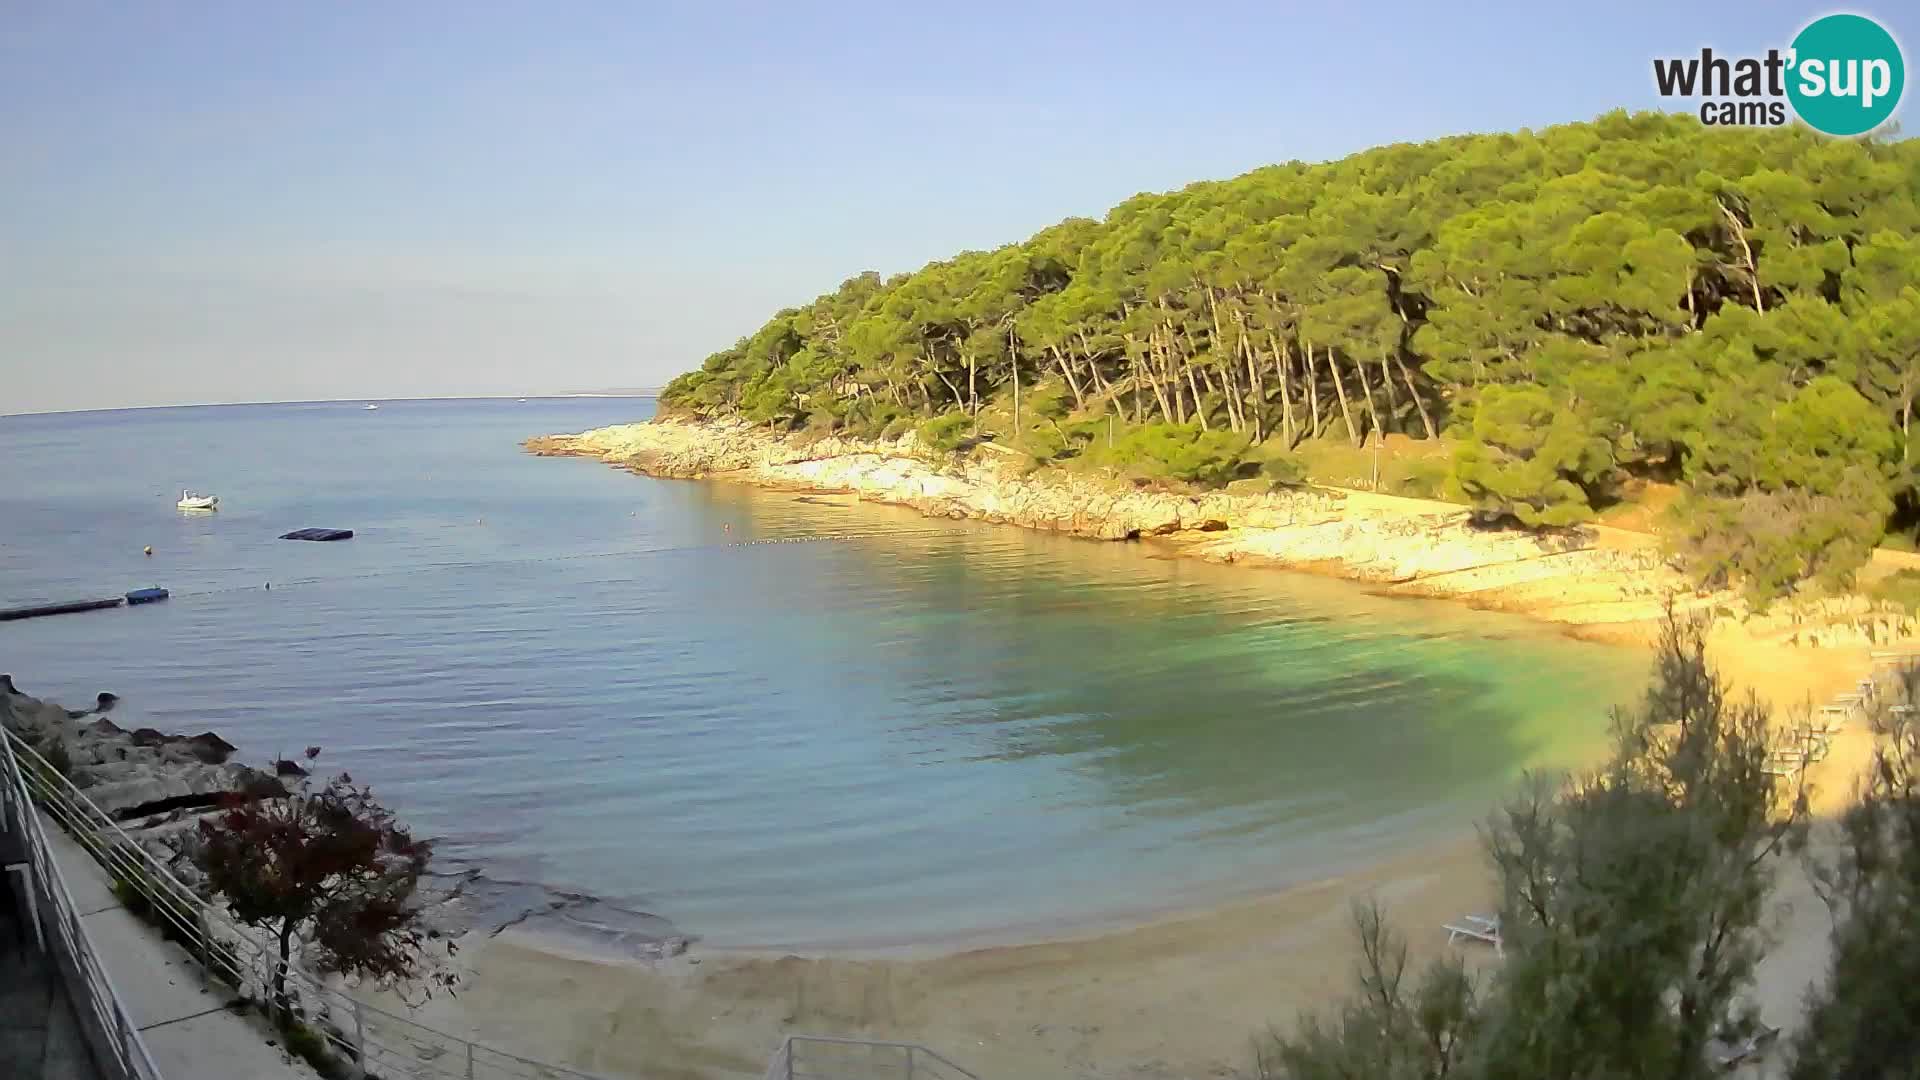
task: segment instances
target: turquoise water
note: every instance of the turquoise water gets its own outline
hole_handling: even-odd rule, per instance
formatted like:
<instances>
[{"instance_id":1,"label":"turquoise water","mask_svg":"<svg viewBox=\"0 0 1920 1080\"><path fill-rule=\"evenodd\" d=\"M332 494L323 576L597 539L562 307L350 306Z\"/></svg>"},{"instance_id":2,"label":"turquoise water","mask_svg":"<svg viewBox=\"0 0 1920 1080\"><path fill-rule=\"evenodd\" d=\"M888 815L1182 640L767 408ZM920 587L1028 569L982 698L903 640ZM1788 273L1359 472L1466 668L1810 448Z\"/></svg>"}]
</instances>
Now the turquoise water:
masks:
<instances>
[{"instance_id":1,"label":"turquoise water","mask_svg":"<svg viewBox=\"0 0 1920 1080\"><path fill-rule=\"evenodd\" d=\"M517 449L522 437L641 418L651 405L632 399L274 405L0 418L0 605L108 594L157 582L176 592L167 604L0 624L0 663L27 691L76 704L111 689L136 723L223 734L257 760L316 744L440 843L442 857L654 912L715 944L825 946L1028 935L1215 900L1319 876L1476 821L1524 768L1581 760L1604 740L1606 705L1634 695L1645 666L1632 653L1562 638L1523 621L1438 603L1377 598L1348 583L1154 557L1148 546L1103 544L739 487L638 478L588 461L534 458ZM304 525L354 528L352 541L319 545L274 539ZM220 494L219 514L187 516L172 508L182 486Z\"/></svg>"}]
</instances>

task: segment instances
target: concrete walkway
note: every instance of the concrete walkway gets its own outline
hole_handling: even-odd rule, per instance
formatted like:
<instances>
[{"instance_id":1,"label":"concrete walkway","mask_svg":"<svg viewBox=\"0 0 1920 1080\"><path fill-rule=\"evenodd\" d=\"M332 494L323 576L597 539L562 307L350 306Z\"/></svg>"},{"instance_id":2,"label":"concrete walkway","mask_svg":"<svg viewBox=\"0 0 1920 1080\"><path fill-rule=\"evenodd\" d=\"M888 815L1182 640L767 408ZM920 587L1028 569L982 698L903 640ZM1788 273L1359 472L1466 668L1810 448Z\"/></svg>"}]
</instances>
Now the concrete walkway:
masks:
<instances>
[{"instance_id":1,"label":"concrete walkway","mask_svg":"<svg viewBox=\"0 0 1920 1080\"><path fill-rule=\"evenodd\" d=\"M13 908L13 892L0 881L0 1077L22 1080L99 1080L63 984L49 958L39 952L24 916Z\"/></svg>"},{"instance_id":2,"label":"concrete walkway","mask_svg":"<svg viewBox=\"0 0 1920 1080\"><path fill-rule=\"evenodd\" d=\"M163 1075L171 1080L315 1080L316 1072L267 1042L277 1037L256 1013L229 1008L235 998L230 988L208 981L185 950L162 939L157 929L133 916L116 899L106 874L85 850L42 814L43 829L69 887L86 932Z\"/></svg>"}]
</instances>

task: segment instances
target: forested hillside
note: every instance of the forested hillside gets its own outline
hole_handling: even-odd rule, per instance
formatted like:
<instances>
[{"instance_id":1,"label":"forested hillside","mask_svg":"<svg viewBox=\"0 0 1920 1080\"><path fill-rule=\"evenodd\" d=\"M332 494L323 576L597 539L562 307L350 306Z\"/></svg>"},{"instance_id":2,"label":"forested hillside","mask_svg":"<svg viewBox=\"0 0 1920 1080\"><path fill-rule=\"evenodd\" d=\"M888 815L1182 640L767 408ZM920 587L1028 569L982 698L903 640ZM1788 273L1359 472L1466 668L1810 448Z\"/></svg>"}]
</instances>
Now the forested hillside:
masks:
<instances>
[{"instance_id":1,"label":"forested hillside","mask_svg":"<svg viewBox=\"0 0 1920 1080\"><path fill-rule=\"evenodd\" d=\"M1496 519L1536 528L1572 525L1617 501L1640 480L1682 482L1687 494L1666 522L1704 579L1740 579L1761 599L1811 579L1842 582L1887 528L1920 510L1910 446L1914 397L1920 389L1920 148L1911 142L1833 140L1800 128L1706 128L1688 116L1619 113L1536 132L1465 136L1377 148L1328 164L1289 163L1124 202L1100 220L1074 218L992 252L968 252L886 280L868 272L769 323L665 388L669 410L744 417L776 427L893 435L915 427L935 447L978 433L1024 450L1039 464L1095 464L1137 476L1206 484L1248 475L1297 480L1302 449L1331 441L1363 446L1391 433L1447 443L1444 491Z\"/></svg>"}]
</instances>

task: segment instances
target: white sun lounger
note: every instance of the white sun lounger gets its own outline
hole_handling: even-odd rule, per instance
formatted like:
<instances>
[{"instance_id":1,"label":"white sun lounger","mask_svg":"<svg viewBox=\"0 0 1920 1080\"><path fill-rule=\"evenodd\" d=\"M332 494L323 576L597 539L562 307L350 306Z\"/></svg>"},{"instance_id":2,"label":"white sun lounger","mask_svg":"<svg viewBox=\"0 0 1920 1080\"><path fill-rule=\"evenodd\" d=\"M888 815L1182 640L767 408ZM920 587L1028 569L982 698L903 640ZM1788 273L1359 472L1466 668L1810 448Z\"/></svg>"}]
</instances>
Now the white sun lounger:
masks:
<instances>
[{"instance_id":1,"label":"white sun lounger","mask_svg":"<svg viewBox=\"0 0 1920 1080\"><path fill-rule=\"evenodd\" d=\"M1449 932L1449 944L1453 944L1463 937L1489 943L1494 946L1497 955L1503 955L1503 946L1498 917L1492 918L1468 915L1461 918L1458 923L1444 925L1443 928Z\"/></svg>"}]
</instances>

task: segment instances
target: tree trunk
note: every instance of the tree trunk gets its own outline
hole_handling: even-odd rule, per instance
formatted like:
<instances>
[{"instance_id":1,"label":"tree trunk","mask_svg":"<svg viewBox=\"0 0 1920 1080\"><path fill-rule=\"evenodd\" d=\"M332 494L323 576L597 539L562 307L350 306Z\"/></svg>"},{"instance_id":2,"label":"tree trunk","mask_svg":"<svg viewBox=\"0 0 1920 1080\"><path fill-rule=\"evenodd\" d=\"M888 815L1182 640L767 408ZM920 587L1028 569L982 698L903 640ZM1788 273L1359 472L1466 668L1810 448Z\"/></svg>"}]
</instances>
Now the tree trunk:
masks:
<instances>
[{"instance_id":1,"label":"tree trunk","mask_svg":"<svg viewBox=\"0 0 1920 1080\"><path fill-rule=\"evenodd\" d=\"M952 393L955 406L964 408L966 403L965 397L954 382L946 377L944 373L936 370L935 374L948 389Z\"/></svg>"},{"instance_id":2,"label":"tree trunk","mask_svg":"<svg viewBox=\"0 0 1920 1080\"><path fill-rule=\"evenodd\" d=\"M291 1000L286 991L286 982L290 964L291 945L295 922L291 917L283 920L278 937L279 951L279 960L272 977L271 995L277 1022L284 1028L292 1021Z\"/></svg>"},{"instance_id":3,"label":"tree trunk","mask_svg":"<svg viewBox=\"0 0 1920 1080\"><path fill-rule=\"evenodd\" d=\"M1192 364L1188 363L1183 365L1188 384L1192 390L1195 402L1195 414L1198 420L1202 431L1210 430L1206 412L1197 382L1195 380Z\"/></svg>"},{"instance_id":4,"label":"tree trunk","mask_svg":"<svg viewBox=\"0 0 1920 1080\"><path fill-rule=\"evenodd\" d=\"M1229 429L1237 433L1241 428L1236 401L1237 387L1229 377L1230 367L1220 368L1220 385L1215 387L1214 370L1211 366L1201 366L1198 371L1208 394L1216 394L1221 397L1227 413Z\"/></svg>"},{"instance_id":5,"label":"tree trunk","mask_svg":"<svg viewBox=\"0 0 1920 1080\"><path fill-rule=\"evenodd\" d=\"M1437 431L1428 410L1426 409L1409 370L1402 359L1395 355L1394 360L1400 367L1407 388L1422 421L1427 439L1437 439Z\"/></svg>"},{"instance_id":6,"label":"tree trunk","mask_svg":"<svg viewBox=\"0 0 1920 1080\"><path fill-rule=\"evenodd\" d=\"M1049 346L1049 350L1068 385L1076 403L1076 410L1085 409L1085 399L1079 382L1060 350L1054 346Z\"/></svg>"},{"instance_id":7,"label":"tree trunk","mask_svg":"<svg viewBox=\"0 0 1920 1080\"><path fill-rule=\"evenodd\" d=\"M1295 444L1289 366L1276 335L1269 333L1269 342L1275 365L1276 375L1279 380L1282 409L1281 427L1282 439L1290 451Z\"/></svg>"},{"instance_id":8,"label":"tree trunk","mask_svg":"<svg viewBox=\"0 0 1920 1080\"><path fill-rule=\"evenodd\" d=\"M1111 384L1102 375L1098 361L1093 357L1089 355L1086 359L1091 380L1097 392L1105 392Z\"/></svg>"},{"instance_id":9,"label":"tree trunk","mask_svg":"<svg viewBox=\"0 0 1920 1080\"><path fill-rule=\"evenodd\" d=\"M1314 368L1311 347L1308 343L1305 353L1305 371L1311 416L1310 437L1318 438L1322 430L1322 412L1318 395L1318 384L1317 373Z\"/></svg>"},{"instance_id":10,"label":"tree trunk","mask_svg":"<svg viewBox=\"0 0 1920 1080\"><path fill-rule=\"evenodd\" d=\"M1187 421L1187 410L1185 392L1180 382L1181 366L1176 366L1172 352L1170 340L1162 341L1157 331L1150 338L1150 343L1157 343L1163 377L1169 385L1170 394L1174 407L1172 422L1183 424Z\"/></svg>"},{"instance_id":11,"label":"tree trunk","mask_svg":"<svg viewBox=\"0 0 1920 1080\"><path fill-rule=\"evenodd\" d=\"M1134 363L1134 373L1137 402L1138 400L1140 375L1144 373L1167 422L1172 423L1174 412L1163 388L1156 369L1157 347L1154 336L1150 335L1144 350ZM1131 343L1135 340L1130 333L1126 339Z\"/></svg>"},{"instance_id":12,"label":"tree trunk","mask_svg":"<svg viewBox=\"0 0 1920 1080\"><path fill-rule=\"evenodd\" d=\"M1376 440L1384 435L1370 382L1366 375L1364 361L1355 358L1354 364L1358 378L1362 385L1367 410ZM1365 445L1364 438L1355 445Z\"/></svg>"},{"instance_id":13,"label":"tree trunk","mask_svg":"<svg viewBox=\"0 0 1920 1080\"><path fill-rule=\"evenodd\" d=\"M1011 365L1013 392L1013 441L1016 446L1021 442L1020 397L1021 389L1017 355L1013 355Z\"/></svg>"},{"instance_id":14,"label":"tree trunk","mask_svg":"<svg viewBox=\"0 0 1920 1080\"><path fill-rule=\"evenodd\" d=\"M1257 443L1265 439L1265 416L1266 402L1263 369L1259 363L1257 353L1243 325L1240 332L1239 342L1250 381L1249 390L1253 407L1252 424L1252 438Z\"/></svg>"},{"instance_id":15,"label":"tree trunk","mask_svg":"<svg viewBox=\"0 0 1920 1080\"><path fill-rule=\"evenodd\" d=\"M1382 379L1388 406L1386 419L1393 420L1398 427L1398 414L1397 393L1394 388L1388 353L1383 352L1379 360L1382 370Z\"/></svg>"},{"instance_id":16,"label":"tree trunk","mask_svg":"<svg viewBox=\"0 0 1920 1080\"><path fill-rule=\"evenodd\" d=\"M1902 464L1908 463L1910 450L1910 425L1913 397L1911 367L1902 380L1902 398L1901 419L1902 441Z\"/></svg>"},{"instance_id":17,"label":"tree trunk","mask_svg":"<svg viewBox=\"0 0 1920 1080\"><path fill-rule=\"evenodd\" d=\"M967 367L967 386L968 394L967 407L970 414L977 417L978 411L978 403L976 381L976 363L972 353L968 352L964 354Z\"/></svg>"},{"instance_id":18,"label":"tree trunk","mask_svg":"<svg viewBox=\"0 0 1920 1080\"><path fill-rule=\"evenodd\" d=\"M1161 374L1170 387L1170 393L1175 409L1171 422L1183 424L1188 420L1185 393L1181 381L1181 376L1184 363L1176 365L1173 353L1173 344L1170 330L1163 338L1161 328L1156 327L1149 335L1149 345L1155 348L1161 365Z\"/></svg>"},{"instance_id":19,"label":"tree trunk","mask_svg":"<svg viewBox=\"0 0 1920 1080\"><path fill-rule=\"evenodd\" d=\"M1220 369L1223 399L1226 406L1230 431L1237 434L1246 428L1245 418L1242 409L1241 391L1231 360L1224 360Z\"/></svg>"},{"instance_id":20,"label":"tree trunk","mask_svg":"<svg viewBox=\"0 0 1920 1080\"><path fill-rule=\"evenodd\" d=\"M1362 445L1362 440L1354 422L1347 393L1334 358L1332 347L1328 347L1323 353L1329 375L1337 394L1341 413L1347 427L1350 443L1357 448ZM1308 351L1309 359L1312 354L1312 348L1309 344Z\"/></svg>"},{"instance_id":21,"label":"tree trunk","mask_svg":"<svg viewBox=\"0 0 1920 1080\"><path fill-rule=\"evenodd\" d=\"M1750 244L1747 239L1745 229L1736 216L1723 202L1720 207L1735 236L1741 247L1746 267L1750 277L1751 289L1756 311L1764 313L1761 284L1757 269L1757 264Z\"/></svg>"}]
</instances>

